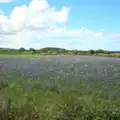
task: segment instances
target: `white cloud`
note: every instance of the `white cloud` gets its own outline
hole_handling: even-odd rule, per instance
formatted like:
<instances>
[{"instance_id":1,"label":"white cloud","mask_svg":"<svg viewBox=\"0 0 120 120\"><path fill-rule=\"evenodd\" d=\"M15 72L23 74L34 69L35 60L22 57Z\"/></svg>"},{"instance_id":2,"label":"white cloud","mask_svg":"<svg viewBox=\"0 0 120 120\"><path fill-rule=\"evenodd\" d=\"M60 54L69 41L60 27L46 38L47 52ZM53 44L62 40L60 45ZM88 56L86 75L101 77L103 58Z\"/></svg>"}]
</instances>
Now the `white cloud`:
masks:
<instances>
[{"instance_id":1,"label":"white cloud","mask_svg":"<svg viewBox=\"0 0 120 120\"><path fill-rule=\"evenodd\" d=\"M29 5L25 5L14 7L13 11L11 13L10 18L6 17L3 12L0 12L0 47L8 47L17 48L22 46L23 47L27 48L31 47L40 48L46 46L55 46L69 48L75 48L84 49L104 47L106 49L108 49L108 43L112 43L111 44L120 38L120 34L118 33L111 33L107 32L103 29L102 29L98 31L93 31L86 29L88 28L84 28L73 30L71 30L67 28L67 24L71 8L69 7L62 7L60 11L58 11L55 7L51 7L46 0L32 0ZM59 27L59 25L61 25L64 27ZM117 44L114 44L114 49L116 45ZM114 39L114 41L110 41ZM6 40L5 41L5 42L2 41Z\"/></svg>"},{"instance_id":2,"label":"white cloud","mask_svg":"<svg viewBox=\"0 0 120 120\"><path fill-rule=\"evenodd\" d=\"M49 29L50 29L54 27L58 24L62 24L67 23L68 14L69 12L69 8L65 7L62 8L61 11L57 11L55 8L50 7L46 0L32 0L29 6L23 5L24 6L15 7L10 16L10 18L9 20L6 16L2 15L4 14L0 15L1 19L0 21L1 21L3 27L2 27L5 32L17 31L21 31L25 29L34 30L39 30L44 28Z\"/></svg>"}]
</instances>

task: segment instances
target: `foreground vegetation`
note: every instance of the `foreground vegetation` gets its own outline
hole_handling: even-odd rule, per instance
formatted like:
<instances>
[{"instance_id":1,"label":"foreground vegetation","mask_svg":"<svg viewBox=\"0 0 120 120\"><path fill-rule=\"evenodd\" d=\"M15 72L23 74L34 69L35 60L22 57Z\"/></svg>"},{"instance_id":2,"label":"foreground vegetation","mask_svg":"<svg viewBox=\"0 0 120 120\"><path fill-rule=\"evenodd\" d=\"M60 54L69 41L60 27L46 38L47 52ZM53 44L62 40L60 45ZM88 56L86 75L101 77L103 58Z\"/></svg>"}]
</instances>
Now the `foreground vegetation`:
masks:
<instances>
[{"instance_id":1,"label":"foreground vegetation","mask_svg":"<svg viewBox=\"0 0 120 120\"><path fill-rule=\"evenodd\" d=\"M74 73L74 65L73 68L73 74L68 75L64 77L58 74L57 76L51 76L53 75L47 76L47 74L46 73L41 76L30 75L26 75L24 72L22 73L16 69L0 68L0 120L120 120L120 90L119 83L120 81L112 80L113 81L107 80L89 80L81 77L81 78Z\"/></svg>"},{"instance_id":2,"label":"foreground vegetation","mask_svg":"<svg viewBox=\"0 0 120 120\"><path fill-rule=\"evenodd\" d=\"M68 50L61 48L52 47L48 47L40 49L37 49L31 48L28 50L24 49L26 48L21 47L20 49L12 49L4 48L0 48L0 55L35 55L33 54L42 55L90 55L103 56L116 57L120 57L120 50L119 52L115 51L117 52L102 50L103 49L95 50L90 50L86 51L78 50Z\"/></svg>"}]
</instances>

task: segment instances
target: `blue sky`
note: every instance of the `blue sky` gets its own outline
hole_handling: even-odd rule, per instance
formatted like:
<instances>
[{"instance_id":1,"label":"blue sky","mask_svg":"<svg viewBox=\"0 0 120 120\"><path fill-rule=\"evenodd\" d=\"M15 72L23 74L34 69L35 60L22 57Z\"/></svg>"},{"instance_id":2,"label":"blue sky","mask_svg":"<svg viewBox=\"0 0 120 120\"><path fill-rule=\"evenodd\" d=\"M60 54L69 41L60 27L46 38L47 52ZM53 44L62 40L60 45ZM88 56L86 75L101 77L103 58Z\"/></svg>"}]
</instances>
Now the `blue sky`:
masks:
<instances>
[{"instance_id":1,"label":"blue sky","mask_svg":"<svg viewBox=\"0 0 120 120\"><path fill-rule=\"evenodd\" d=\"M71 28L78 29L83 27L94 30L104 29L110 31L116 31L120 32L120 14L120 0L60 0L59 2L55 0L48 0L51 5L55 5L59 8L64 5L69 6L71 6L71 12L70 12L68 24L69 28Z\"/></svg>"},{"instance_id":2,"label":"blue sky","mask_svg":"<svg viewBox=\"0 0 120 120\"><path fill-rule=\"evenodd\" d=\"M42 48L41 47L49 46L64 47L70 49L101 49L112 50L120 50L120 1L118 0L61 0L59 1L55 0L0 0L0 12L1 10L0 18L2 18L0 21L0 47L12 47L16 48L23 47L29 48L28 47ZM5 38L5 43L4 41Z\"/></svg>"}]
</instances>

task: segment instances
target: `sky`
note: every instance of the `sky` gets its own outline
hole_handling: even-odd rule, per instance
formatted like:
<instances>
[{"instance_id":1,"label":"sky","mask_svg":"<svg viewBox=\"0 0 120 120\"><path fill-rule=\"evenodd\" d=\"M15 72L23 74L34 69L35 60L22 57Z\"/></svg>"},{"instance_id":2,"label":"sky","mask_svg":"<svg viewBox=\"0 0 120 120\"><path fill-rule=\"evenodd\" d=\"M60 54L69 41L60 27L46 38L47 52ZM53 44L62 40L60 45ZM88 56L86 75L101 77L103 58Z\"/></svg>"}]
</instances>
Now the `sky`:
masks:
<instances>
[{"instance_id":1,"label":"sky","mask_svg":"<svg viewBox=\"0 0 120 120\"><path fill-rule=\"evenodd\" d=\"M57 47L69 49L75 49L84 50L95 49L93 50L100 49L109 50L120 51L120 0L0 0L0 47L13 48L18 48L23 47L28 49L32 47L38 49L45 47Z\"/></svg>"}]
</instances>

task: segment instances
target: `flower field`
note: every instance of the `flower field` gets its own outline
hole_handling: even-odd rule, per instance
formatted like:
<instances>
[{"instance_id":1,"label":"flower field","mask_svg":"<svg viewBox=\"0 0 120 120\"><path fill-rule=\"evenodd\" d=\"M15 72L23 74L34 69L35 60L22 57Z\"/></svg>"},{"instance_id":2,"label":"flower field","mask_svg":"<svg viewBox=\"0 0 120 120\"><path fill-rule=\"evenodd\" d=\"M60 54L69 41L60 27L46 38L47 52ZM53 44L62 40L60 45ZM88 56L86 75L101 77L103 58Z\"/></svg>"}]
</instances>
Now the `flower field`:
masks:
<instances>
[{"instance_id":1,"label":"flower field","mask_svg":"<svg viewBox=\"0 0 120 120\"><path fill-rule=\"evenodd\" d=\"M33 120L120 120L120 59L116 58L89 56L84 56L64 55L58 56L54 55L46 56L40 56L34 55L36 56L0 56L0 116L0 120Z\"/></svg>"}]
</instances>

